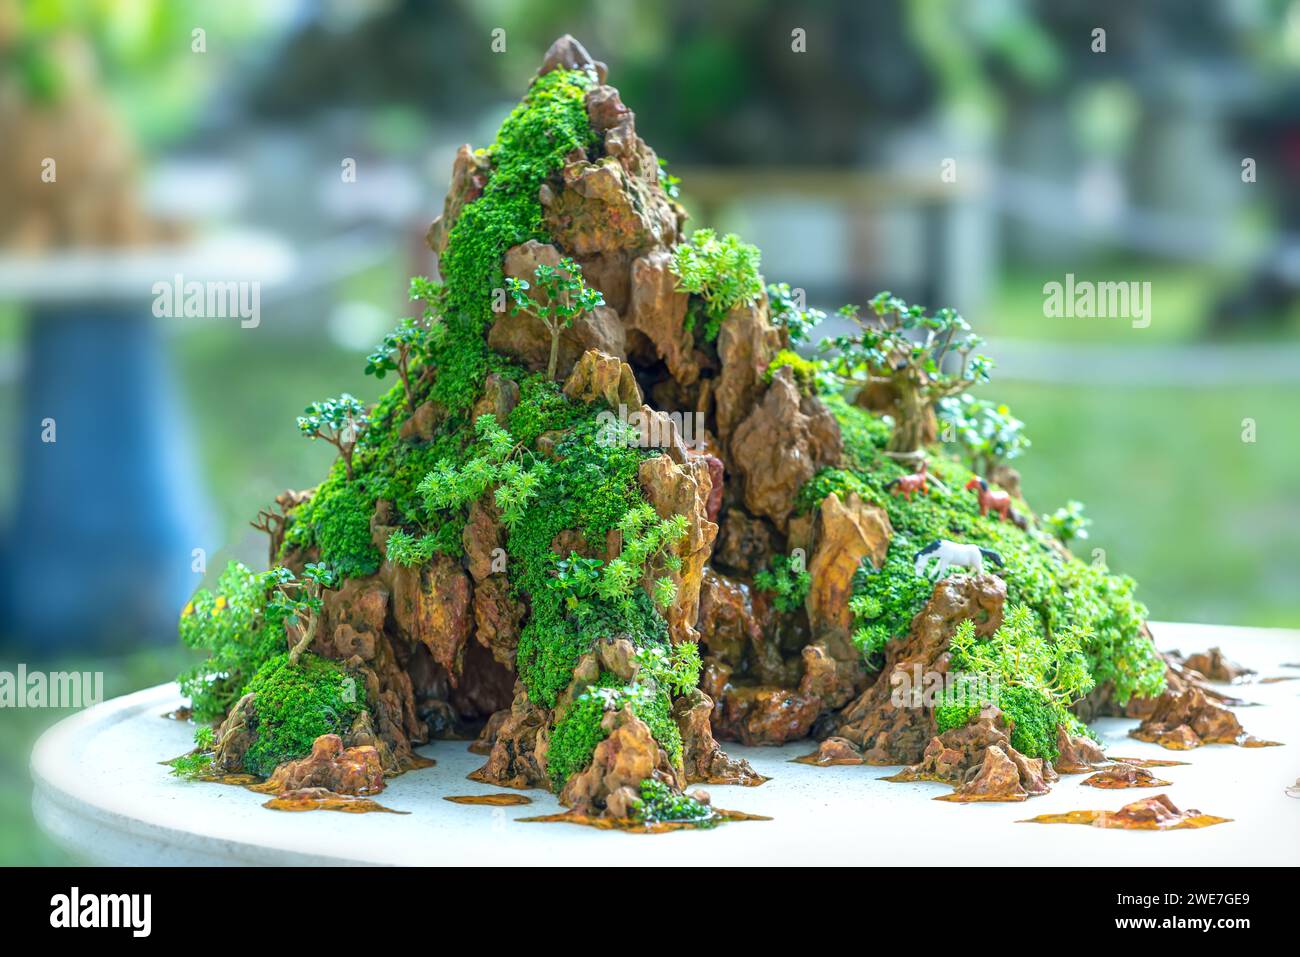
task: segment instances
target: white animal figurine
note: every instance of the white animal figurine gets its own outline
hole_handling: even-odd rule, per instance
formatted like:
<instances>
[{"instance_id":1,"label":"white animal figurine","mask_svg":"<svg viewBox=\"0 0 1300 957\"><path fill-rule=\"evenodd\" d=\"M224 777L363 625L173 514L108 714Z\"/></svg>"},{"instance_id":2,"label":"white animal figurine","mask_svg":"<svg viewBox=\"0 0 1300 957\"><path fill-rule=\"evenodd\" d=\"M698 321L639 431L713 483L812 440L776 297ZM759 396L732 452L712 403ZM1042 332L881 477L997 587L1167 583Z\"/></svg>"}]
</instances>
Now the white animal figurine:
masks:
<instances>
[{"instance_id":1,"label":"white animal figurine","mask_svg":"<svg viewBox=\"0 0 1300 957\"><path fill-rule=\"evenodd\" d=\"M939 562L935 577L942 577L951 566L963 567L978 573L984 572L983 559L987 558L1000 568L1004 565L1002 558L997 552L971 544L964 544L941 539L933 542L918 552L915 561L915 574L924 576L926 567L932 558L937 558Z\"/></svg>"}]
</instances>

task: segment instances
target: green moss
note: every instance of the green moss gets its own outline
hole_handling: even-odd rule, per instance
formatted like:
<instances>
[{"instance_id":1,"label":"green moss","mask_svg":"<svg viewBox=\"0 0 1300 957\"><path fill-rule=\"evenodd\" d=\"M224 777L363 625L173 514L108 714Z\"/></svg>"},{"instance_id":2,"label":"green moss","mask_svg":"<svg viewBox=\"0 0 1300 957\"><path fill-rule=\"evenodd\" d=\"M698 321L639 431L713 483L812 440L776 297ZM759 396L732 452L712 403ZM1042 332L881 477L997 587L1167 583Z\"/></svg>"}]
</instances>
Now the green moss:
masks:
<instances>
[{"instance_id":1,"label":"green moss","mask_svg":"<svg viewBox=\"0 0 1300 957\"><path fill-rule=\"evenodd\" d=\"M515 592L530 601L531 614L522 631L517 654L518 673L533 700L550 707L568 684L575 664L598 637L626 633L638 644L659 640L667 631L662 618L641 590L625 601L596 601L587 609L580 627L566 606L563 595L550 585L559 556L551 551L551 542L562 530L578 529L589 543L603 543L608 532L618 526L627 513L645 502L636 478L639 464L649 453L645 450L601 443L601 429L589 407L582 409L586 417L571 425L576 415L572 406L555 404L550 421L535 418L525 430L537 433L556 427L571 426L554 452L562 467L549 470L518 524L508 535L507 547Z\"/></svg>"},{"instance_id":2,"label":"green moss","mask_svg":"<svg viewBox=\"0 0 1300 957\"><path fill-rule=\"evenodd\" d=\"M1010 739L1012 747L1029 757L1054 760L1059 754L1056 744L1056 728L1065 721L1065 712L1036 689L1020 686L1010 686L999 689L998 705L1012 729Z\"/></svg>"},{"instance_id":3,"label":"green moss","mask_svg":"<svg viewBox=\"0 0 1300 957\"><path fill-rule=\"evenodd\" d=\"M378 569L382 557L371 539L370 519L374 509L375 496L368 491L369 483L358 477L348 481L341 461L334 464L327 479L318 488L310 500L296 510L285 539L282 552L295 546L319 548L319 559L344 577L359 577L371 574Z\"/></svg>"},{"instance_id":4,"label":"green moss","mask_svg":"<svg viewBox=\"0 0 1300 957\"><path fill-rule=\"evenodd\" d=\"M501 125L496 142L485 152L493 167L482 195L465 207L452 228L439 267L446 286L446 319L431 347L432 360L439 371L431 396L451 413L467 410L473 403L492 362L483 334L494 318L491 311L493 291L504 287L503 258L509 248L532 239L547 241L538 194L543 182L564 165L566 154L596 142L585 110L585 95L594 79L582 71L555 70L535 80L526 96Z\"/></svg>"},{"instance_id":5,"label":"green moss","mask_svg":"<svg viewBox=\"0 0 1300 957\"><path fill-rule=\"evenodd\" d=\"M719 822L720 815L709 806L687 795L678 793L661 781L654 779L644 779L640 786L640 801L635 810L636 819L648 824L661 823L689 823L700 828L712 828Z\"/></svg>"},{"instance_id":6,"label":"green moss","mask_svg":"<svg viewBox=\"0 0 1300 957\"><path fill-rule=\"evenodd\" d=\"M781 349L769 364L764 375L765 381L770 382L774 374L782 367L790 367L796 383L804 393L811 394L815 389L821 365L816 361L807 359L791 349Z\"/></svg>"},{"instance_id":7,"label":"green moss","mask_svg":"<svg viewBox=\"0 0 1300 957\"><path fill-rule=\"evenodd\" d=\"M266 662L249 683L245 691L255 694L253 730L255 737L244 758L245 770L261 776L269 776L280 763L308 755L317 736L329 733L342 734L349 730L354 720L365 708L364 686L346 673L337 662L309 654L302 657L296 666L290 664L285 653Z\"/></svg>"}]
</instances>

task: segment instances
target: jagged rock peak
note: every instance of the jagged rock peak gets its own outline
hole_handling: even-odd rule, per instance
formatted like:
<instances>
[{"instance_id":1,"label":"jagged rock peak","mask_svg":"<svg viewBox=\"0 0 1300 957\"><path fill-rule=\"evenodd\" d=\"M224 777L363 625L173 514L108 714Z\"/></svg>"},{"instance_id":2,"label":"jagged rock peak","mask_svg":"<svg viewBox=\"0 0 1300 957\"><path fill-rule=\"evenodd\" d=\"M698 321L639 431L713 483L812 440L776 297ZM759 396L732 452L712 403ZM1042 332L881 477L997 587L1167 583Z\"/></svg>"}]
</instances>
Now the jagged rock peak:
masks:
<instances>
[{"instance_id":1,"label":"jagged rock peak","mask_svg":"<svg viewBox=\"0 0 1300 957\"><path fill-rule=\"evenodd\" d=\"M607 67L605 63L593 59L583 45L570 34L565 34L554 41L544 56L542 65L538 72L538 76L544 75L556 69L589 69L595 72L599 83L604 84L607 74Z\"/></svg>"}]
</instances>

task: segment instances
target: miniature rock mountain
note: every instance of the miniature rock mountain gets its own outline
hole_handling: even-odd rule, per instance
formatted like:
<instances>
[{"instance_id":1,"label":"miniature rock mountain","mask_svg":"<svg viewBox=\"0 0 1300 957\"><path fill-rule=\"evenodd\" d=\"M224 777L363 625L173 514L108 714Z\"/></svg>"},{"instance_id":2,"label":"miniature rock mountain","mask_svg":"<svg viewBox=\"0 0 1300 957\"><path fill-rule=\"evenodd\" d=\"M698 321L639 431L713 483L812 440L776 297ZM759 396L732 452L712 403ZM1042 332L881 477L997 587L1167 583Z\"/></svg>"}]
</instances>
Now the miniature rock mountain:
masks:
<instances>
[{"instance_id":1,"label":"miniature rock mountain","mask_svg":"<svg viewBox=\"0 0 1300 957\"><path fill-rule=\"evenodd\" d=\"M181 618L182 637L214 657L181 679L198 719L217 726L197 747L223 770L271 775L278 764L309 756L319 735L337 734L343 748L373 747L387 776L415 766L414 745L473 732L485 762L474 779L513 788L550 787L583 816L646 820L691 801L682 794L693 782L761 784L764 779L718 743L777 744L810 736L831 741L829 763L921 763L973 796L1002 788L1021 797L1047 789L1058 756L1080 771L1096 759L1071 708L1090 688L1110 712L1163 690L1164 673L1127 580L1074 558L1017 496L1006 516L982 507L972 471L933 443L936 403L988 375L962 317L877 296L858 336L835 339L830 363L815 363L793 350L818 318L786 284L764 286L756 248L701 228L688 236L674 180L636 131L634 116L584 49L569 36L553 45L530 89L487 150L459 150L442 214L428 231L442 280L412 282L424 316L399 326L372 355L367 371L401 380L371 408L348 396L311 406L299 424L305 435L334 442L342 455L317 489L283 494L257 521L271 535L271 572L231 566L214 590L201 590ZM959 568L937 583L916 570L918 551L938 540L978 546L991 563L978 575ZM963 403L963 451L1013 477L981 429L982 403ZM927 484L898 482L925 462Z\"/></svg>"}]
</instances>

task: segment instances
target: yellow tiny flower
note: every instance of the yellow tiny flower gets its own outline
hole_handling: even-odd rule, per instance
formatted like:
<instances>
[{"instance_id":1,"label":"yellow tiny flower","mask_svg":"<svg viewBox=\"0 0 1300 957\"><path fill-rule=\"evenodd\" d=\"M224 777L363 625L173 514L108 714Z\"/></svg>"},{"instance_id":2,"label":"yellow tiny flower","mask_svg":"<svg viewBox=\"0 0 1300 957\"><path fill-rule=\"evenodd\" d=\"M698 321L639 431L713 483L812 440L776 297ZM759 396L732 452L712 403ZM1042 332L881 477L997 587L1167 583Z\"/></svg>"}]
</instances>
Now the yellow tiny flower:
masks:
<instances>
[{"instance_id":1,"label":"yellow tiny flower","mask_svg":"<svg viewBox=\"0 0 1300 957\"><path fill-rule=\"evenodd\" d=\"M181 613L181 617L186 617L190 616L193 612L193 601L186 603Z\"/></svg>"},{"instance_id":2,"label":"yellow tiny flower","mask_svg":"<svg viewBox=\"0 0 1300 957\"><path fill-rule=\"evenodd\" d=\"M221 611L225 606L226 608L227 601L226 597L220 595L216 597L213 606L214 613Z\"/></svg>"},{"instance_id":3,"label":"yellow tiny flower","mask_svg":"<svg viewBox=\"0 0 1300 957\"><path fill-rule=\"evenodd\" d=\"M1009 412L1009 408L1005 404L997 406L998 413L1002 415L1007 415Z\"/></svg>"}]
</instances>

